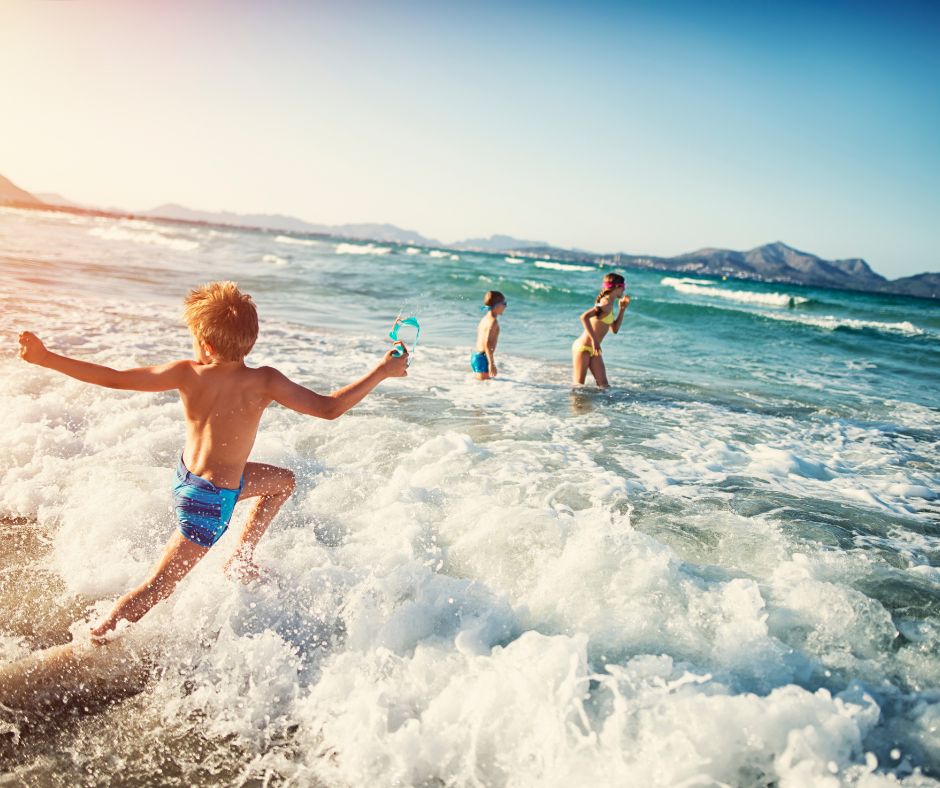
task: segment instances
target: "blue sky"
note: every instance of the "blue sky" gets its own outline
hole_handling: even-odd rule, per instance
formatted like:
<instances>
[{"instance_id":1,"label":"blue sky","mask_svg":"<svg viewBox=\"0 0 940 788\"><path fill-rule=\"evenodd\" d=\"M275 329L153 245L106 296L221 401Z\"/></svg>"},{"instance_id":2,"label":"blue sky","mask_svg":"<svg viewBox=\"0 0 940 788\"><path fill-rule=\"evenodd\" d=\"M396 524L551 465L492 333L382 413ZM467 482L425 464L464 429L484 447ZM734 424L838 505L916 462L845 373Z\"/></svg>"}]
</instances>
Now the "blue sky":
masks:
<instances>
[{"instance_id":1,"label":"blue sky","mask_svg":"<svg viewBox=\"0 0 940 788\"><path fill-rule=\"evenodd\" d=\"M142 210L170 200L201 209L288 213L315 222L389 221L447 242L496 232L594 250L671 255L710 245L742 249L778 239L828 258L863 257L889 278L940 268L940 12L925 3L390 3L61 0L10 0L0 6L0 99L0 172L31 191L55 191L77 201Z\"/></svg>"}]
</instances>

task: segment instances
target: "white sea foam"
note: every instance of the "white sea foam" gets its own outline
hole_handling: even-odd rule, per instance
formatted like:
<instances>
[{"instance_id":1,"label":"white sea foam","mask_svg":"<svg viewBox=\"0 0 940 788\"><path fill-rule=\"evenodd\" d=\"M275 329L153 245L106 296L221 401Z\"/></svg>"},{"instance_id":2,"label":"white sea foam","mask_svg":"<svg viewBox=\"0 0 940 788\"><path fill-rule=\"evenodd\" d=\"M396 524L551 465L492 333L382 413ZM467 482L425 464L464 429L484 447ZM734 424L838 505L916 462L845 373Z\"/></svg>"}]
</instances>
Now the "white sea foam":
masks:
<instances>
[{"instance_id":1,"label":"white sea foam","mask_svg":"<svg viewBox=\"0 0 940 788\"><path fill-rule=\"evenodd\" d=\"M128 241L134 243L161 246L178 251L194 251L200 247L199 242L189 239L178 237L173 237L157 231L157 227L149 223L128 223L124 225L113 225L93 227L88 231L90 235L109 241Z\"/></svg>"},{"instance_id":2,"label":"white sea foam","mask_svg":"<svg viewBox=\"0 0 940 788\"><path fill-rule=\"evenodd\" d=\"M910 429L923 430L935 430L940 431L940 409L934 408L910 401L887 399L884 404L890 409L890 418L898 424Z\"/></svg>"},{"instance_id":3,"label":"white sea foam","mask_svg":"<svg viewBox=\"0 0 940 788\"><path fill-rule=\"evenodd\" d=\"M429 256L433 258L437 258L450 257L451 255L450 253L444 250L435 250L437 249L428 251Z\"/></svg>"},{"instance_id":4,"label":"white sea foam","mask_svg":"<svg viewBox=\"0 0 940 788\"><path fill-rule=\"evenodd\" d=\"M546 282L538 282L534 279L522 279L522 286L527 290L537 290L546 293L555 288Z\"/></svg>"},{"instance_id":5,"label":"white sea foam","mask_svg":"<svg viewBox=\"0 0 940 788\"><path fill-rule=\"evenodd\" d=\"M534 264L535 267L546 269L562 271L575 272L595 271L596 269L593 267L548 261L536 261Z\"/></svg>"},{"instance_id":6,"label":"white sea foam","mask_svg":"<svg viewBox=\"0 0 940 788\"><path fill-rule=\"evenodd\" d=\"M431 331L406 379L385 382L348 415L326 422L274 407L265 416L253 458L294 468L299 488L259 544L258 559L274 579L245 587L226 581L221 571L247 515L242 502L230 529L174 594L123 635L146 646L157 669L143 696L108 709L91 725L57 732L55 748L81 747L81 775L111 774L119 757L126 782L152 780L155 763L173 760L188 785L215 779L199 765L256 780L355 785L855 785L898 784L918 765L940 768L940 706L929 688L940 686L940 629L859 590L880 577L933 585L931 524L937 520L937 445L919 434L937 424L934 408L889 401L890 428L856 418L792 417L672 400L650 385L608 394L569 392L567 363L538 362L500 345L500 378L485 385L471 379L464 349L445 347ZM0 361L0 515L35 520L51 550L36 566L102 610L147 572L175 527L168 489L184 435L176 395L100 390L16 360L8 347ZM0 280L0 300L11 325L29 324L55 348L120 368L165 361L188 347L176 304L162 301L158 284L119 301ZM375 334L325 333L264 317L262 335L252 357L324 392L359 377L379 356ZM808 501L848 539L870 534L890 560L858 541L849 550L802 533L807 518L786 514ZM41 756L12 767L11 780L55 782L68 760ZM207 277L253 272L262 251L254 247L240 270L226 258L199 271ZM21 655L21 641L0 639L0 660ZM646 436L624 441L620 431L626 418ZM873 770L871 750L885 758L895 748L899 756ZM259 289L259 304L282 295Z\"/></svg>"},{"instance_id":7,"label":"white sea foam","mask_svg":"<svg viewBox=\"0 0 940 788\"><path fill-rule=\"evenodd\" d=\"M415 247L408 247L404 252L408 255L416 255L420 254L423 250L419 248Z\"/></svg>"},{"instance_id":8,"label":"white sea foam","mask_svg":"<svg viewBox=\"0 0 940 788\"><path fill-rule=\"evenodd\" d=\"M846 367L851 370L865 370L877 368L877 364L867 360L861 359L850 359L845 361Z\"/></svg>"},{"instance_id":9,"label":"white sea foam","mask_svg":"<svg viewBox=\"0 0 940 788\"><path fill-rule=\"evenodd\" d=\"M172 725L199 718L201 735L246 748L255 764L304 783L315 779L348 784L617 784L674 785L688 780L733 783L754 759L780 784L848 774L864 760L864 743L879 721L880 707L860 688L809 691L791 683L819 662L830 665L845 641L871 659L890 620L879 606L829 579L813 561L786 559L765 589L749 578L697 578L672 549L633 528L626 503L637 488L599 465L595 448L574 438L580 427L540 409L549 392L511 383L487 387L460 381L447 350L431 347L409 381L385 386L358 411L334 423L272 410L259 439L256 458L298 468L299 491L261 543L258 559L280 579L275 583L240 590L223 579L221 569L245 513L173 596L138 625L133 636L148 644L163 668L147 698ZM0 485L0 507L59 524L53 529L55 567L72 591L112 597L140 578L173 526L166 490L183 433L173 396L101 392L71 380L48 386L49 372L7 360L0 400L19 428L0 437L0 450L11 459ZM396 400L435 382L448 402L506 415L479 422L480 439L393 418ZM92 356L106 363L143 329L165 352L175 343L168 310L164 329L158 319L108 337L123 347ZM340 379L354 372L358 361L303 338L321 373ZM793 655L785 640L801 633L813 658ZM791 473L794 463L762 451L777 473ZM285 736L296 756L287 760L271 742ZM277 349L257 361L287 362ZM596 413L583 426L603 427L605 416Z\"/></svg>"},{"instance_id":10,"label":"white sea foam","mask_svg":"<svg viewBox=\"0 0 940 788\"><path fill-rule=\"evenodd\" d=\"M273 239L277 243L288 245L313 246L321 245L320 241L309 239L297 238L292 236L278 235Z\"/></svg>"},{"instance_id":11,"label":"white sea foam","mask_svg":"<svg viewBox=\"0 0 940 788\"><path fill-rule=\"evenodd\" d=\"M891 322L864 320L845 317L775 314L769 313L765 316L773 319L794 322L831 331L840 329L861 330L872 330L881 332L901 334L908 336L926 336L928 332L908 321Z\"/></svg>"},{"instance_id":12,"label":"white sea foam","mask_svg":"<svg viewBox=\"0 0 940 788\"><path fill-rule=\"evenodd\" d=\"M526 262L526 260L521 258L511 257L505 257L504 260L506 263L513 264L522 264Z\"/></svg>"},{"instance_id":13,"label":"white sea foam","mask_svg":"<svg viewBox=\"0 0 940 788\"><path fill-rule=\"evenodd\" d=\"M287 259L271 254L266 254L262 256L262 261L269 264L277 266L285 266L289 264L289 261Z\"/></svg>"},{"instance_id":14,"label":"white sea foam","mask_svg":"<svg viewBox=\"0 0 940 788\"><path fill-rule=\"evenodd\" d=\"M712 409L705 405L688 405L674 411L665 422L660 412L655 416L664 429L646 444L659 458L638 456L631 452L623 461L647 488L674 495L698 495L703 487L719 486L729 478L745 476L786 494L822 500L840 500L845 504L929 519L935 516L933 498L922 493L940 487L940 477L917 471L899 476L892 470L908 456L919 452L915 438L888 437L879 428L844 424L795 424L786 419L771 420L766 417L738 414L733 423L722 423L717 413L709 419L703 415ZM742 429L757 434L770 428L774 443L742 442L733 436Z\"/></svg>"},{"instance_id":15,"label":"white sea foam","mask_svg":"<svg viewBox=\"0 0 940 788\"><path fill-rule=\"evenodd\" d=\"M660 284L669 286L683 294L719 298L738 302L769 306L786 307L807 303L809 299L805 297L792 295L784 293L771 293L755 291L727 290L722 288L717 282L685 278L663 277Z\"/></svg>"},{"instance_id":16,"label":"white sea foam","mask_svg":"<svg viewBox=\"0 0 940 788\"><path fill-rule=\"evenodd\" d=\"M354 243L341 243L336 246L335 252L339 254L364 255L383 255L387 254L391 251L391 247L385 247L377 246L371 243L364 244Z\"/></svg>"},{"instance_id":17,"label":"white sea foam","mask_svg":"<svg viewBox=\"0 0 940 788\"><path fill-rule=\"evenodd\" d=\"M704 287L715 286L719 285L719 283L714 281L696 279L685 277L663 277L659 283L669 286L683 285L687 284L694 285L699 285Z\"/></svg>"}]
</instances>

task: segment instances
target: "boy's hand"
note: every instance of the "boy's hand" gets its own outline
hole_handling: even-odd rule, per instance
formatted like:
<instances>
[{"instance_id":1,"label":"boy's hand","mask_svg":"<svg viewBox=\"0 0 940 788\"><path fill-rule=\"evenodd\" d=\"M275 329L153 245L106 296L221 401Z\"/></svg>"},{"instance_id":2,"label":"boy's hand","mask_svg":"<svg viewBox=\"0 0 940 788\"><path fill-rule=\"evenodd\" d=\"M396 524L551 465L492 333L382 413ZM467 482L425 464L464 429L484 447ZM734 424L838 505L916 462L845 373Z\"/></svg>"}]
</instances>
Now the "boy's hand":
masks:
<instances>
[{"instance_id":1,"label":"boy's hand","mask_svg":"<svg viewBox=\"0 0 940 788\"><path fill-rule=\"evenodd\" d=\"M490 366L490 372L489 370L490 377L495 378L497 377L497 368L495 364L495 363Z\"/></svg>"},{"instance_id":2,"label":"boy's hand","mask_svg":"<svg viewBox=\"0 0 940 788\"><path fill-rule=\"evenodd\" d=\"M396 342L394 347L386 353L380 365L386 377L402 377L407 376L407 369L409 354L405 345L400 342ZM395 355L395 352L399 347L401 351L401 355Z\"/></svg>"},{"instance_id":3,"label":"boy's hand","mask_svg":"<svg viewBox=\"0 0 940 788\"><path fill-rule=\"evenodd\" d=\"M626 309L630 302L630 296L625 294L619 299L619 305L622 310Z\"/></svg>"},{"instance_id":4,"label":"boy's hand","mask_svg":"<svg viewBox=\"0 0 940 788\"><path fill-rule=\"evenodd\" d=\"M29 363L39 364L48 352L41 340L34 333L27 331L19 333L19 357Z\"/></svg>"}]
</instances>

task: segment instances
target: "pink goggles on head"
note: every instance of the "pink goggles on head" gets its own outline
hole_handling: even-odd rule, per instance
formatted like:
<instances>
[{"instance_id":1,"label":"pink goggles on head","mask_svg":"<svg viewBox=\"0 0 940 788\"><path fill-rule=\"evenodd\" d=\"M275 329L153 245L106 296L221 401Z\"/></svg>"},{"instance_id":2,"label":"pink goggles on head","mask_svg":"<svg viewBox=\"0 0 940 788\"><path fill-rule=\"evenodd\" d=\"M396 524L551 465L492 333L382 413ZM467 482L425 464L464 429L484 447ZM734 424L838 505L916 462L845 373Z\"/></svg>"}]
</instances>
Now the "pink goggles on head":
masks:
<instances>
[{"instance_id":1,"label":"pink goggles on head","mask_svg":"<svg viewBox=\"0 0 940 788\"><path fill-rule=\"evenodd\" d=\"M618 283L608 282L604 282L601 290L610 290L615 289L619 287L625 287L625 282Z\"/></svg>"}]
</instances>

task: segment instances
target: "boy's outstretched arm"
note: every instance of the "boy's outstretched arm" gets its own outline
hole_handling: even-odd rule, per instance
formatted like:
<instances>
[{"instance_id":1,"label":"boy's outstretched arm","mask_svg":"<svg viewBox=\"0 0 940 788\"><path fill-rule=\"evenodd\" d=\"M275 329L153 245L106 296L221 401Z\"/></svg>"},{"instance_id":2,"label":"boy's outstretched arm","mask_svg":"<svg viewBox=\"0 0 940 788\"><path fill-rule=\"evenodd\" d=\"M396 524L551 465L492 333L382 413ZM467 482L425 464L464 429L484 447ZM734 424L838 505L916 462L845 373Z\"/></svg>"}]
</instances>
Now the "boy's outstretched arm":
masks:
<instances>
[{"instance_id":1,"label":"boy's outstretched arm","mask_svg":"<svg viewBox=\"0 0 940 788\"><path fill-rule=\"evenodd\" d=\"M394 356L392 350L388 351L381 362L370 372L360 379L328 395L322 395L294 382L275 369L267 367L268 379L268 396L279 404L303 414L330 420L337 418L358 403L382 381L390 377L402 377L407 375L408 352L402 345L404 352L402 356Z\"/></svg>"},{"instance_id":2,"label":"boy's outstretched arm","mask_svg":"<svg viewBox=\"0 0 940 788\"><path fill-rule=\"evenodd\" d=\"M19 333L19 356L25 361L60 372L81 381L115 389L155 392L176 389L181 385L183 374L189 367L189 361L178 361L158 366L137 368L128 370L118 370L98 364L78 360L49 351L37 336L28 331Z\"/></svg>"}]
</instances>

